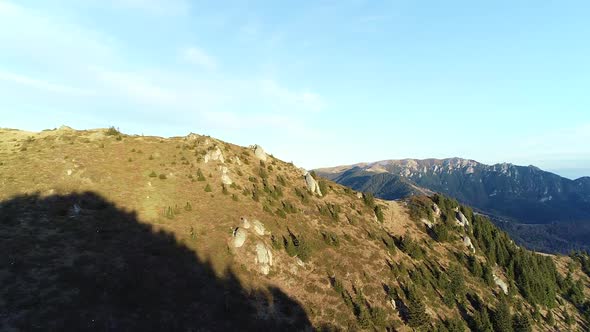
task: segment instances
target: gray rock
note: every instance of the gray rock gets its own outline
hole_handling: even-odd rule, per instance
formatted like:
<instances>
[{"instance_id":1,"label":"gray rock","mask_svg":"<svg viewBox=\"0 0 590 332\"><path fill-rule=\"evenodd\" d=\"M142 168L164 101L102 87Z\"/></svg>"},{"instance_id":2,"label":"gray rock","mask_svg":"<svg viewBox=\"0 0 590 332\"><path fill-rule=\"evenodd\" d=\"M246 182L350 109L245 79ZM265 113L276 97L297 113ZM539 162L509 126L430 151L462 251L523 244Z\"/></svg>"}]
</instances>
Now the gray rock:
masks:
<instances>
[{"instance_id":1,"label":"gray rock","mask_svg":"<svg viewBox=\"0 0 590 332\"><path fill-rule=\"evenodd\" d=\"M186 137L187 140L192 141L198 140L199 136L199 135L196 134L191 132L192 133L189 133Z\"/></svg>"},{"instance_id":2,"label":"gray rock","mask_svg":"<svg viewBox=\"0 0 590 332\"><path fill-rule=\"evenodd\" d=\"M242 246L246 240L247 236L247 232L243 229L239 227L238 227L234 230L233 235L233 243L234 247L238 248Z\"/></svg>"},{"instance_id":3,"label":"gray rock","mask_svg":"<svg viewBox=\"0 0 590 332\"><path fill-rule=\"evenodd\" d=\"M503 292L507 295L508 293L508 285L503 280L496 276L495 272L493 275L493 278L496 285L500 287Z\"/></svg>"},{"instance_id":4,"label":"gray rock","mask_svg":"<svg viewBox=\"0 0 590 332\"><path fill-rule=\"evenodd\" d=\"M434 225L431 221L425 218L422 218L421 221L423 223L430 229L432 229Z\"/></svg>"},{"instance_id":5,"label":"gray rock","mask_svg":"<svg viewBox=\"0 0 590 332\"><path fill-rule=\"evenodd\" d=\"M70 127L65 125L61 125L58 129L60 131L74 131L74 129Z\"/></svg>"},{"instance_id":6,"label":"gray rock","mask_svg":"<svg viewBox=\"0 0 590 332\"><path fill-rule=\"evenodd\" d=\"M221 180L223 184L227 185L231 185L233 182L229 176L228 174L229 172L228 168L225 166L221 166L220 169L222 173Z\"/></svg>"},{"instance_id":7,"label":"gray rock","mask_svg":"<svg viewBox=\"0 0 590 332\"><path fill-rule=\"evenodd\" d=\"M265 235L265 227L260 221L256 220L254 220L253 223L253 227L256 233L261 236Z\"/></svg>"},{"instance_id":8,"label":"gray rock","mask_svg":"<svg viewBox=\"0 0 590 332\"><path fill-rule=\"evenodd\" d=\"M316 194L321 197L322 195L320 188L318 183L309 172L306 172L305 177L306 184L307 188L312 194Z\"/></svg>"},{"instance_id":9,"label":"gray rock","mask_svg":"<svg viewBox=\"0 0 590 332\"><path fill-rule=\"evenodd\" d=\"M270 271L270 269L273 264L273 259L271 250L267 246L261 242L256 243L256 250L255 263L259 265L261 273L267 275Z\"/></svg>"},{"instance_id":10,"label":"gray rock","mask_svg":"<svg viewBox=\"0 0 590 332\"><path fill-rule=\"evenodd\" d=\"M261 160L264 161L268 160L267 159L267 155L261 146L257 145L253 145L252 148L256 157Z\"/></svg>"},{"instance_id":11,"label":"gray rock","mask_svg":"<svg viewBox=\"0 0 590 332\"><path fill-rule=\"evenodd\" d=\"M224 163L224 157L219 147L216 147L215 149L208 151L204 158L205 163L207 163L210 161L219 161L222 163Z\"/></svg>"},{"instance_id":12,"label":"gray rock","mask_svg":"<svg viewBox=\"0 0 590 332\"><path fill-rule=\"evenodd\" d=\"M251 227L250 223L247 219L246 217L241 217L240 219L242 222L242 227L246 229L249 229Z\"/></svg>"},{"instance_id":13,"label":"gray rock","mask_svg":"<svg viewBox=\"0 0 590 332\"><path fill-rule=\"evenodd\" d=\"M466 247L471 250L472 253L475 253L476 250L471 240L468 236L464 236L463 238L463 242Z\"/></svg>"},{"instance_id":14,"label":"gray rock","mask_svg":"<svg viewBox=\"0 0 590 332\"><path fill-rule=\"evenodd\" d=\"M456 214L456 223L461 226L464 227L465 227L469 225L469 221L468 220L462 213L463 212L457 211Z\"/></svg>"},{"instance_id":15,"label":"gray rock","mask_svg":"<svg viewBox=\"0 0 590 332\"><path fill-rule=\"evenodd\" d=\"M441 213L440 208L436 205L438 204L433 203L433 204L432 208L434 212L437 217L440 217Z\"/></svg>"}]
</instances>

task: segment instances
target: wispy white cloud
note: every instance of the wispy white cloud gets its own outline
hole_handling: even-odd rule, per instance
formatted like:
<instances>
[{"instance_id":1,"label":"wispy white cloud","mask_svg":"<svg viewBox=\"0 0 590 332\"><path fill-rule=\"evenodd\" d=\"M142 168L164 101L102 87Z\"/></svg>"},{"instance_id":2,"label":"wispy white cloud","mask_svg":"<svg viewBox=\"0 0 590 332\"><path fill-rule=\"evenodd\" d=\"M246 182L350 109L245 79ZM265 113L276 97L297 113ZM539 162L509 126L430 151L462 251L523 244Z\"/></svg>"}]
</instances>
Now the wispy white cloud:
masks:
<instances>
[{"instance_id":1,"label":"wispy white cloud","mask_svg":"<svg viewBox=\"0 0 590 332\"><path fill-rule=\"evenodd\" d=\"M296 108L301 111L321 111L324 107L324 103L321 97L315 93L307 91L295 91L286 88L280 85L274 80L270 80L266 79L261 81L260 84L261 90L265 96L269 98L276 103L278 107L288 105Z\"/></svg>"},{"instance_id":2,"label":"wispy white cloud","mask_svg":"<svg viewBox=\"0 0 590 332\"><path fill-rule=\"evenodd\" d=\"M170 106L179 99L174 92L158 85L154 83L148 78L139 74L125 72L121 72L100 68L93 68L91 69L95 74L97 79L103 84L103 88L110 89L131 99L142 104L165 106Z\"/></svg>"},{"instance_id":3,"label":"wispy white cloud","mask_svg":"<svg viewBox=\"0 0 590 332\"><path fill-rule=\"evenodd\" d=\"M0 80L9 82L35 89L43 90L48 92L74 96L92 96L97 93L93 90L64 85L35 78L19 74L17 74L0 70Z\"/></svg>"},{"instance_id":4,"label":"wispy white cloud","mask_svg":"<svg viewBox=\"0 0 590 332\"><path fill-rule=\"evenodd\" d=\"M0 21L2 25L0 32L0 54L17 58L48 68L58 68L65 71L74 66L91 62L107 62L112 60L114 56L114 39L107 36L97 31L63 19L55 19L42 12L6 1L0 0Z\"/></svg>"},{"instance_id":5,"label":"wispy white cloud","mask_svg":"<svg viewBox=\"0 0 590 332\"><path fill-rule=\"evenodd\" d=\"M163 118L183 119L221 130L248 129L257 129L262 133L265 129L280 130L286 133L304 133L306 137L314 137L314 131L309 121L302 117L302 112L315 112L323 109L325 104L320 95L310 90L294 88L277 79L271 79L255 73L241 76L221 71L217 59L202 49L195 46L186 47L180 51L181 60L214 72L198 76L186 71L187 65L179 68L167 65L172 59L162 59L158 62L152 62L148 59L137 60L129 50L127 44L101 32L87 28L82 22L52 17L26 7L0 0L0 21L4 27L0 31L0 56L4 53L20 59L22 63L19 68L27 68L26 73L35 71L30 66L41 69L44 77L60 77L59 81L24 75L24 71L10 67L10 71L0 72L0 79L14 85L43 90L49 93L87 97L92 105L124 105L129 108L129 112L150 111L150 119ZM154 7L165 5L164 1L130 1L126 5Z\"/></svg>"},{"instance_id":6,"label":"wispy white cloud","mask_svg":"<svg viewBox=\"0 0 590 332\"><path fill-rule=\"evenodd\" d=\"M182 59L190 63L204 68L208 70L214 70L217 66L217 62L214 57L208 54L203 50L196 47L193 46L185 48L183 51L182 49L181 55Z\"/></svg>"}]
</instances>

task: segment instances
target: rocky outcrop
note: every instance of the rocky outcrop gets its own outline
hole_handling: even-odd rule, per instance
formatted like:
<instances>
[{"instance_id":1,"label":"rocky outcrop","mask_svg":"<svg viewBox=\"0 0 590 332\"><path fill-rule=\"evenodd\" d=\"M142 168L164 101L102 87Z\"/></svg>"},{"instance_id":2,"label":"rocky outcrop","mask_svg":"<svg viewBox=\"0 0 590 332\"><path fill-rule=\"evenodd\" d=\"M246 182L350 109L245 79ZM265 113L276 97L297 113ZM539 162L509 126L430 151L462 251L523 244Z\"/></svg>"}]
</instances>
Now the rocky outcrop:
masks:
<instances>
[{"instance_id":1,"label":"rocky outcrop","mask_svg":"<svg viewBox=\"0 0 590 332\"><path fill-rule=\"evenodd\" d=\"M253 145L251 148L254 152L255 156L259 159L263 161L266 161L267 159L267 155L266 153L261 146L257 145Z\"/></svg>"},{"instance_id":2,"label":"rocky outcrop","mask_svg":"<svg viewBox=\"0 0 590 332\"><path fill-rule=\"evenodd\" d=\"M321 197L322 195L320 188L318 183L309 172L306 172L305 177L306 184L307 188L311 193L316 194Z\"/></svg>"},{"instance_id":3,"label":"rocky outcrop","mask_svg":"<svg viewBox=\"0 0 590 332\"><path fill-rule=\"evenodd\" d=\"M261 236L265 235L266 230L264 225L259 221L258 220L254 220L252 224L253 224L254 231L259 235Z\"/></svg>"},{"instance_id":4,"label":"rocky outcrop","mask_svg":"<svg viewBox=\"0 0 590 332\"><path fill-rule=\"evenodd\" d=\"M463 238L463 242L466 247L473 253L475 253L476 250L471 240L468 236L464 236Z\"/></svg>"},{"instance_id":5,"label":"rocky outcrop","mask_svg":"<svg viewBox=\"0 0 590 332\"><path fill-rule=\"evenodd\" d=\"M434 213L436 217L440 217L441 213L441 211L437 204L433 204L432 208Z\"/></svg>"},{"instance_id":6,"label":"rocky outcrop","mask_svg":"<svg viewBox=\"0 0 590 332\"><path fill-rule=\"evenodd\" d=\"M432 229L434 225L431 221L425 218L422 218L421 221L423 223L430 229Z\"/></svg>"},{"instance_id":7,"label":"rocky outcrop","mask_svg":"<svg viewBox=\"0 0 590 332\"><path fill-rule=\"evenodd\" d=\"M204 157L205 164L206 163L208 163L210 161L218 161L222 163L224 163L225 162L224 157L219 147L215 147L213 150L209 150Z\"/></svg>"},{"instance_id":8,"label":"rocky outcrop","mask_svg":"<svg viewBox=\"0 0 590 332\"><path fill-rule=\"evenodd\" d=\"M191 132L192 133L189 133L186 137L186 139L190 141L194 141L198 140L199 136L199 135L196 134Z\"/></svg>"},{"instance_id":9,"label":"rocky outcrop","mask_svg":"<svg viewBox=\"0 0 590 332\"><path fill-rule=\"evenodd\" d=\"M271 266L273 265L273 259L271 250L262 242L257 242L255 250L255 263L259 265L260 270L262 274L267 275L269 274Z\"/></svg>"},{"instance_id":10,"label":"rocky outcrop","mask_svg":"<svg viewBox=\"0 0 590 332\"><path fill-rule=\"evenodd\" d=\"M456 223L460 226L464 227L469 226L469 222L467 218L464 216L462 212L458 211L456 211Z\"/></svg>"},{"instance_id":11,"label":"rocky outcrop","mask_svg":"<svg viewBox=\"0 0 590 332\"><path fill-rule=\"evenodd\" d=\"M58 129L60 131L75 131L74 129L70 127L65 125L61 125Z\"/></svg>"},{"instance_id":12,"label":"rocky outcrop","mask_svg":"<svg viewBox=\"0 0 590 332\"><path fill-rule=\"evenodd\" d=\"M503 292L507 295L508 293L508 285L494 273L493 276L494 281L496 285L500 287Z\"/></svg>"},{"instance_id":13,"label":"rocky outcrop","mask_svg":"<svg viewBox=\"0 0 590 332\"><path fill-rule=\"evenodd\" d=\"M251 227L250 223L247 219L246 217L241 217L240 219L242 222L242 227L246 229L249 229Z\"/></svg>"},{"instance_id":14,"label":"rocky outcrop","mask_svg":"<svg viewBox=\"0 0 590 332\"><path fill-rule=\"evenodd\" d=\"M221 178L222 183L226 185L231 185L233 182L229 176L228 174L229 172L228 168L225 166L221 166L220 169L222 173Z\"/></svg>"},{"instance_id":15,"label":"rocky outcrop","mask_svg":"<svg viewBox=\"0 0 590 332\"><path fill-rule=\"evenodd\" d=\"M242 247L242 246L246 240L247 236L247 232L242 228L238 227L234 230L233 235L233 244L235 248L237 248Z\"/></svg>"}]
</instances>

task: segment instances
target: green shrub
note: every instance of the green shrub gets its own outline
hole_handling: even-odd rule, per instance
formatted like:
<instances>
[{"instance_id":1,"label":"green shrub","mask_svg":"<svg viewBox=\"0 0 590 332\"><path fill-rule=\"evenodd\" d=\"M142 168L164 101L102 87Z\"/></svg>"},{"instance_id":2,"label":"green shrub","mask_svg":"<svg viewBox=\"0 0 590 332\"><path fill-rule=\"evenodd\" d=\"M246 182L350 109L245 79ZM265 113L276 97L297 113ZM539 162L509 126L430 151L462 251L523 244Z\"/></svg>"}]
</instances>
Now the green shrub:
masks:
<instances>
[{"instance_id":1,"label":"green shrub","mask_svg":"<svg viewBox=\"0 0 590 332\"><path fill-rule=\"evenodd\" d=\"M294 257L292 256L296 256L304 262L308 261L311 255L311 248L308 244L302 237L298 237L294 235L290 230L289 235L286 237L283 236L283 244L288 255Z\"/></svg>"},{"instance_id":2,"label":"green shrub","mask_svg":"<svg viewBox=\"0 0 590 332\"><path fill-rule=\"evenodd\" d=\"M187 211L191 211L192 209L192 205L188 202L187 202L184 208L186 212Z\"/></svg>"},{"instance_id":3,"label":"green shrub","mask_svg":"<svg viewBox=\"0 0 590 332\"><path fill-rule=\"evenodd\" d=\"M162 173L158 176L160 177L158 178L163 180L167 178L165 174Z\"/></svg>"},{"instance_id":4,"label":"green shrub","mask_svg":"<svg viewBox=\"0 0 590 332\"><path fill-rule=\"evenodd\" d=\"M157 177L158 176L156 172L152 171L149 175L149 177Z\"/></svg>"},{"instance_id":5,"label":"green shrub","mask_svg":"<svg viewBox=\"0 0 590 332\"><path fill-rule=\"evenodd\" d=\"M368 192L367 193L363 193L363 200L366 206L372 209L374 209L375 205L374 197L372 193Z\"/></svg>"},{"instance_id":6,"label":"green shrub","mask_svg":"<svg viewBox=\"0 0 590 332\"><path fill-rule=\"evenodd\" d=\"M198 168L197 171L197 180L200 181L204 181L206 180L200 168Z\"/></svg>"},{"instance_id":7,"label":"green shrub","mask_svg":"<svg viewBox=\"0 0 590 332\"><path fill-rule=\"evenodd\" d=\"M278 208L275 212L275 214L281 218L286 219L286 214L284 210L280 208Z\"/></svg>"},{"instance_id":8,"label":"green shrub","mask_svg":"<svg viewBox=\"0 0 590 332\"><path fill-rule=\"evenodd\" d=\"M326 231L327 232L321 232L321 234L325 243L331 246L338 247L340 244L338 236L334 233Z\"/></svg>"},{"instance_id":9,"label":"green shrub","mask_svg":"<svg viewBox=\"0 0 590 332\"><path fill-rule=\"evenodd\" d=\"M263 211L264 211L270 214L270 215L274 215L271 209L268 205L264 204L263 207Z\"/></svg>"},{"instance_id":10,"label":"green shrub","mask_svg":"<svg viewBox=\"0 0 590 332\"><path fill-rule=\"evenodd\" d=\"M324 197L325 196L328 194L328 186L326 181L322 179L321 178L318 182L319 188Z\"/></svg>"},{"instance_id":11,"label":"green shrub","mask_svg":"<svg viewBox=\"0 0 590 332\"><path fill-rule=\"evenodd\" d=\"M424 254L424 252L420 245L415 242L409 235L407 232L401 239L400 244L400 249L411 257L415 259L419 259L423 258Z\"/></svg>"},{"instance_id":12,"label":"green shrub","mask_svg":"<svg viewBox=\"0 0 590 332\"><path fill-rule=\"evenodd\" d=\"M281 175L277 175L277 181L281 186L285 187L287 184L285 178Z\"/></svg>"},{"instance_id":13,"label":"green shrub","mask_svg":"<svg viewBox=\"0 0 590 332\"><path fill-rule=\"evenodd\" d=\"M172 207L168 206L165 210L165 216L169 219L173 219L175 215L174 210L173 211Z\"/></svg>"},{"instance_id":14,"label":"green shrub","mask_svg":"<svg viewBox=\"0 0 590 332\"><path fill-rule=\"evenodd\" d=\"M252 191L252 198L255 202L259 202L260 196L259 192L255 187Z\"/></svg>"},{"instance_id":15,"label":"green shrub","mask_svg":"<svg viewBox=\"0 0 590 332\"><path fill-rule=\"evenodd\" d=\"M384 221L384 217L383 213L382 208L380 205L376 205L374 209L375 215L380 223Z\"/></svg>"},{"instance_id":16,"label":"green shrub","mask_svg":"<svg viewBox=\"0 0 590 332\"><path fill-rule=\"evenodd\" d=\"M120 133L119 128L115 128L114 126L110 126L105 133L105 135L110 136L119 136L121 135L121 131Z\"/></svg>"},{"instance_id":17,"label":"green shrub","mask_svg":"<svg viewBox=\"0 0 590 332\"><path fill-rule=\"evenodd\" d=\"M209 184L207 184L204 189L205 192L212 192L212 190Z\"/></svg>"}]
</instances>

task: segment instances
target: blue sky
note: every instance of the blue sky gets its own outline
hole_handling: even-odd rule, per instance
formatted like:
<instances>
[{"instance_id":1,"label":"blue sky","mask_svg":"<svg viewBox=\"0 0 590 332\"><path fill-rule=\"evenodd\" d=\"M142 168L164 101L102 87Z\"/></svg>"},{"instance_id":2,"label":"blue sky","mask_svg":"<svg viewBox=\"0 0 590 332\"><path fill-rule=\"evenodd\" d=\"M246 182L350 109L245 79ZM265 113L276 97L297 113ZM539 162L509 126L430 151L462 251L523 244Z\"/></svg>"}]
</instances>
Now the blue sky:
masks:
<instances>
[{"instance_id":1,"label":"blue sky","mask_svg":"<svg viewBox=\"0 0 590 332\"><path fill-rule=\"evenodd\" d=\"M532 164L573 178L590 174L590 4L585 1L279 1L245 1L129 0L0 1L0 126L36 130L68 125L78 129L115 126L128 133L173 136L193 132L210 135L239 145L259 144L276 156L307 168L398 158L463 157L487 163L506 162Z\"/></svg>"}]
</instances>

